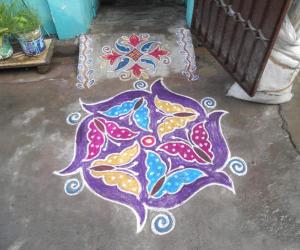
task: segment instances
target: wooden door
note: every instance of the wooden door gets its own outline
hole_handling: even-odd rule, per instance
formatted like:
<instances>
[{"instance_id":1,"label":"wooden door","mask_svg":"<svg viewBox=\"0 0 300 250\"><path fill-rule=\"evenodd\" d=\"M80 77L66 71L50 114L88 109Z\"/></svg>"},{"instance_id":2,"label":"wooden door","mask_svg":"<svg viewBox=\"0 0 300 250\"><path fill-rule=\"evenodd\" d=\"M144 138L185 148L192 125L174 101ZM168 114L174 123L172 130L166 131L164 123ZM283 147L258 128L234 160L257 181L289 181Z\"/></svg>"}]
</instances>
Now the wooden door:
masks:
<instances>
[{"instance_id":1,"label":"wooden door","mask_svg":"<svg viewBox=\"0 0 300 250\"><path fill-rule=\"evenodd\" d=\"M269 57L283 20L290 4L290 0L195 0L194 11L192 25L192 32L202 43L216 58L250 96L254 95L259 81L266 64Z\"/></svg>"}]
</instances>

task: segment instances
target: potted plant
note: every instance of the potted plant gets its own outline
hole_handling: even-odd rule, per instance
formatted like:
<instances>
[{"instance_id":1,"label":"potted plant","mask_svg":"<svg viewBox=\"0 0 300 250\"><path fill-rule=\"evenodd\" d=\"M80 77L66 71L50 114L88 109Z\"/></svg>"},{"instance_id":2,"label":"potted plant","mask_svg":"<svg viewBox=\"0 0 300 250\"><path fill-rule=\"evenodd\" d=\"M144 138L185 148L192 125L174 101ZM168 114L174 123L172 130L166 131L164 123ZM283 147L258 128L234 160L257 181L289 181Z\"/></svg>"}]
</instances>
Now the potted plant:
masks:
<instances>
[{"instance_id":1,"label":"potted plant","mask_svg":"<svg viewBox=\"0 0 300 250\"><path fill-rule=\"evenodd\" d=\"M8 10L8 6L7 5L2 3L1 5L0 3L0 60L6 59L10 57L13 53L13 49L11 45L9 40L11 35L11 31L13 23L13 19Z\"/></svg>"},{"instance_id":2,"label":"potted plant","mask_svg":"<svg viewBox=\"0 0 300 250\"><path fill-rule=\"evenodd\" d=\"M14 19L13 32L20 44L25 54L29 56L36 56L41 54L46 48L45 42L42 33L40 26L40 21L37 15L34 11L30 10L26 7L18 9L14 15Z\"/></svg>"}]
</instances>

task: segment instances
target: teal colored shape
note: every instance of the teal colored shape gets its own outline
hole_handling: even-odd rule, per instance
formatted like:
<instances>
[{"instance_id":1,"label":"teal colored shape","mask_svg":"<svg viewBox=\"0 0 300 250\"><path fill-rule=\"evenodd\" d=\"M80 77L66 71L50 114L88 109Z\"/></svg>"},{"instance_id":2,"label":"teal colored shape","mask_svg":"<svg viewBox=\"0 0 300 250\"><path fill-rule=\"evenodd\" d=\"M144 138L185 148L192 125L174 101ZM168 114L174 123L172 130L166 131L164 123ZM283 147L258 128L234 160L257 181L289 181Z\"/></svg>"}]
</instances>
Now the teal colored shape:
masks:
<instances>
[{"instance_id":1,"label":"teal colored shape","mask_svg":"<svg viewBox=\"0 0 300 250\"><path fill-rule=\"evenodd\" d=\"M57 34L60 39L69 39L81 34L85 33L88 29L91 22L96 13L95 6L95 1L91 0L48 0L48 2L52 18L56 28Z\"/></svg>"},{"instance_id":2,"label":"teal colored shape","mask_svg":"<svg viewBox=\"0 0 300 250\"><path fill-rule=\"evenodd\" d=\"M102 113L105 115L111 117L119 117L119 116L127 114L132 111L136 103L137 103L139 99L134 99L133 101L129 101L125 102L120 105L115 106L109 109Z\"/></svg>"},{"instance_id":3,"label":"teal colored shape","mask_svg":"<svg viewBox=\"0 0 300 250\"><path fill-rule=\"evenodd\" d=\"M147 169L146 176L148 181L147 190L149 194L150 194L153 189L153 188L158 181L166 174L167 168L166 164L162 161L158 154L155 153L151 151L149 151L147 152L146 163Z\"/></svg>"},{"instance_id":4,"label":"teal colored shape","mask_svg":"<svg viewBox=\"0 0 300 250\"><path fill-rule=\"evenodd\" d=\"M147 106L147 102L145 99L143 103L134 113L134 120L137 126L142 129L148 131L149 129L150 118L149 117L149 112L150 112L148 107Z\"/></svg>"},{"instance_id":5,"label":"teal colored shape","mask_svg":"<svg viewBox=\"0 0 300 250\"><path fill-rule=\"evenodd\" d=\"M24 0L24 1L28 7L36 11L40 19L41 20L43 33L47 35L51 35L56 34L56 29L53 21L52 18L49 6L47 0Z\"/></svg>"},{"instance_id":6,"label":"teal colored shape","mask_svg":"<svg viewBox=\"0 0 300 250\"><path fill-rule=\"evenodd\" d=\"M186 21L189 28L191 27L193 14L194 8L194 0L187 0L186 6L187 4L186 11Z\"/></svg>"}]
</instances>

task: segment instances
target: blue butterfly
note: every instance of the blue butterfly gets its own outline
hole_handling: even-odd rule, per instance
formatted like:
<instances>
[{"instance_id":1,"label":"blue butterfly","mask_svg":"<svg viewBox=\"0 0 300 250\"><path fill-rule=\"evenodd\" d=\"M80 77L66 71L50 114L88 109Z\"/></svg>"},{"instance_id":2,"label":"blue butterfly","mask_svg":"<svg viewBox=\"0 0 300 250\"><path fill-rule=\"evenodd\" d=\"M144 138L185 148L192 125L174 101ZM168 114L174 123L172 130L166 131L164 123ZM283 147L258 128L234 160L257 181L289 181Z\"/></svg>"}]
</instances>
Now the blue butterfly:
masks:
<instances>
[{"instance_id":1,"label":"blue butterfly","mask_svg":"<svg viewBox=\"0 0 300 250\"><path fill-rule=\"evenodd\" d=\"M146 131L150 130L149 125L150 127L150 111L148 107L148 101L143 98L137 98L131 101L127 101L119 105L113 107L102 113L105 115L114 118L126 115L130 115L130 116L138 127Z\"/></svg>"},{"instance_id":2,"label":"blue butterfly","mask_svg":"<svg viewBox=\"0 0 300 250\"><path fill-rule=\"evenodd\" d=\"M162 160L159 155L151 151L148 151L146 161L147 170L146 175L148 182L147 186L147 190L148 194L149 194L155 198L159 198L166 194L174 194L180 191L183 186L190 184L194 182L200 178L204 176L203 172L197 169L191 168L187 168L178 170L168 173L168 169L166 164Z\"/></svg>"}]
</instances>

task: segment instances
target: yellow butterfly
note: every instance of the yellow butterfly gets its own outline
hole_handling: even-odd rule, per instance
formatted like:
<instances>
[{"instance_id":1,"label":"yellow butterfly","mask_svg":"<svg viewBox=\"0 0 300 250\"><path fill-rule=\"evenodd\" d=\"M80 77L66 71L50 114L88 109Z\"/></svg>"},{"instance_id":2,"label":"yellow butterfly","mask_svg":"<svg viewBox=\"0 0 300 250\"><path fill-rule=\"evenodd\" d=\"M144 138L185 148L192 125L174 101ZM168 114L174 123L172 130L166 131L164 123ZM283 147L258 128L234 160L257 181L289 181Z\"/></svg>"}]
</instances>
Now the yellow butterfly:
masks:
<instances>
[{"instance_id":1,"label":"yellow butterfly","mask_svg":"<svg viewBox=\"0 0 300 250\"><path fill-rule=\"evenodd\" d=\"M95 160L91 165L90 169L90 173L93 177L97 178L101 178L106 185L115 186L121 191L127 192L132 194L138 197L140 194L142 189L140 183L134 175L136 174L131 170L132 164L128 167L123 166L129 164L139 155L140 151L140 147L138 143L136 143L131 146L125 149L119 153L115 153L108 155L105 159L101 160Z\"/></svg>"},{"instance_id":2,"label":"yellow butterfly","mask_svg":"<svg viewBox=\"0 0 300 250\"><path fill-rule=\"evenodd\" d=\"M180 104L174 103L167 101L162 100L160 99L156 96L154 101L156 108L163 113L168 116L167 117L163 119L162 123L159 124L157 129L158 131L158 135L160 140L166 135L178 129L186 127L187 123L196 120L197 116L197 112L193 109L185 107Z\"/></svg>"}]
</instances>

